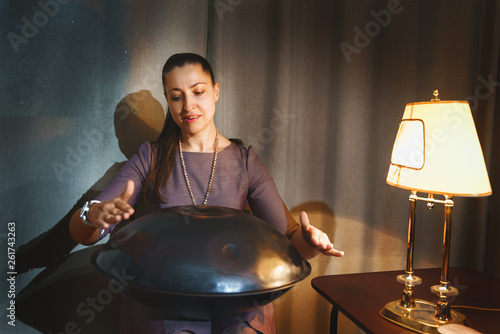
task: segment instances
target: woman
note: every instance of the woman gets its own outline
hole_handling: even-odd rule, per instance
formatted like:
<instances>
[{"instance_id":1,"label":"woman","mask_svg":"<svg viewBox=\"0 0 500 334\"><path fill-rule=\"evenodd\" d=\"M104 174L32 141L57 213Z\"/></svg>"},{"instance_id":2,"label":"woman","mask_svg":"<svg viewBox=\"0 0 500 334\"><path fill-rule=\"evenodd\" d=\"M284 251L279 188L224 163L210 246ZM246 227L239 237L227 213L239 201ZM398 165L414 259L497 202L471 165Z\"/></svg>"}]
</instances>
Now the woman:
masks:
<instances>
[{"instance_id":1,"label":"woman","mask_svg":"<svg viewBox=\"0 0 500 334\"><path fill-rule=\"evenodd\" d=\"M343 252L334 249L327 235L310 225L306 214L302 212L300 216L301 226L295 222L282 200L270 175L251 147L245 148L237 141L231 141L218 132L214 122L214 116L219 94L219 85L215 82L212 70L208 62L201 55L189 54L175 54L168 59L163 68L162 78L168 109L164 128L158 140L153 143L144 143L139 150L96 199L74 214L70 223L70 233L76 241L86 245L93 244L112 230L116 224L134 214L134 205L141 196L146 200L150 211L180 205L203 204L221 206L242 210L247 200L253 214L265 221L287 236L305 258L312 258L320 252L326 255L342 256ZM190 322L170 317L158 309L151 308L123 295L121 328L123 333L274 333L274 315L271 303L254 311L237 317L213 321Z\"/></svg>"}]
</instances>

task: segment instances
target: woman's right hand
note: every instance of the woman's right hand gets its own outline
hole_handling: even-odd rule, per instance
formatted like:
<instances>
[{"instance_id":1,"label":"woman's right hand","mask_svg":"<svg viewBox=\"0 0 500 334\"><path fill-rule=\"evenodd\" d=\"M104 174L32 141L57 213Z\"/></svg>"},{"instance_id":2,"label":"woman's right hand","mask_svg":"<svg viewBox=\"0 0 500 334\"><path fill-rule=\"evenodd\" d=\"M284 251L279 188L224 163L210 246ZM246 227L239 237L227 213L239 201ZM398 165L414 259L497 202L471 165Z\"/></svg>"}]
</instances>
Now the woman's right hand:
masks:
<instances>
[{"instance_id":1,"label":"woman's right hand","mask_svg":"<svg viewBox=\"0 0 500 334\"><path fill-rule=\"evenodd\" d=\"M123 193L117 197L111 200L93 204L90 208L87 214L87 219L97 228L108 229L110 224L115 224L124 219L128 219L134 213L134 209L128 204L128 201L134 192L134 181L129 180Z\"/></svg>"}]
</instances>

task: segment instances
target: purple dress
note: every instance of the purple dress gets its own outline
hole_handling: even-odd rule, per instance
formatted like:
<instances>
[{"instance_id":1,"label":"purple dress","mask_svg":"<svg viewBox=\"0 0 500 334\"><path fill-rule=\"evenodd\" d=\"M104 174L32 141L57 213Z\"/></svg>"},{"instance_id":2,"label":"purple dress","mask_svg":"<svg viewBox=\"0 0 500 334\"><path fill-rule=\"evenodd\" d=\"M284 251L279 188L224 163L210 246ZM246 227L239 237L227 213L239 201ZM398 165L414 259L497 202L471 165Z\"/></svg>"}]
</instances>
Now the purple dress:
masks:
<instances>
[{"instance_id":1,"label":"purple dress","mask_svg":"<svg viewBox=\"0 0 500 334\"><path fill-rule=\"evenodd\" d=\"M269 173L251 146L247 149L237 144L233 143L218 153L217 162L207 205L223 206L239 210L243 210L247 201L253 214L268 223L282 233L289 237L301 227L295 222L287 219L288 212ZM149 333L168 334L183 330L189 330L195 333L220 333L229 326L237 327L247 325L263 333L274 333L274 311L271 303L240 316L211 321L187 321L173 318L163 314L162 310L145 305L127 296L122 293L121 322L122 333ZM128 180L134 180L134 193L128 203L134 207L143 193L143 184L150 170L152 157L151 143L143 143L137 154L132 157L106 188L96 199L103 201L112 199L122 193ZM213 153L184 152L184 160L193 193L197 204L202 203L209 180L213 157ZM142 211L148 213L163 208L182 205L191 205L192 203L183 175L178 152L177 151L176 165L167 183L167 189L163 195L167 203L162 203L156 206L148 204ZM100 236L103 237L115 227L112 226Z\"/></svg>"}]
</instances>

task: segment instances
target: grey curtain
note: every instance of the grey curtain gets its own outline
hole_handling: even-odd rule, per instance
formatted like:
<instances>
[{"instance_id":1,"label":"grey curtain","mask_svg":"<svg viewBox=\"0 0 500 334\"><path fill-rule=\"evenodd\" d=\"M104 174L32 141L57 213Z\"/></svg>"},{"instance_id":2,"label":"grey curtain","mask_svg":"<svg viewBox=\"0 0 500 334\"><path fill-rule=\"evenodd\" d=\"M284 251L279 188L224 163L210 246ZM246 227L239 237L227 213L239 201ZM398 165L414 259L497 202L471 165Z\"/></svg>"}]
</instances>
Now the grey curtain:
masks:
<instances>
[{"instance_id":1,"label":"grey curtain","mask_svg":"<svg viewBox=\"0 0 500 334\"><path fill-rule=\"evenodd\" d=\"M17 319L15 329L2 320L0 328L13 333L47 333L81 329L83 333L114 333L117 329L119 296L104 299L103 291L109 282L94 271L87 261L95 247L85 248L74 244L67 233L68 216L87 199L92 199L143 140L152 140L160 131L166 106L161 87L161 68L167 57L176 52L196 52L208 57L222 90L215 123L226 137L238 137L254 147L272 174L286 204L296 217L301 210L308 211L313 223L328 233L337 247L347 252L343 259L319 257L312 260L313 275L275 302L278 333L327 333L330 307L311 287L310 279L319 275L405 269L408 193L384 183L395 135L406 103L431 99L434 88L439 88L442 99L470 101L494 192L487 198L455 198L453 217L451 265L473 268L500 277L500 202L499 197L500 139L499 94L500 6L495 0L459 1L322 1L213 0L209 1L109 1L78 0L2 1L0 5L1 26L0 129L2 156L0 182L2 244L7 242L7 226L15 226ZM415 254L415 268L440 267L443 211L438 205L430 212L418 203ZM354 325L341 317L341 333L358 333ZM87 298L100 298L102 308L91 313ZM10 300L2 296L0 308L4 314ZM2 291L8 291L7 281L2 281Z\"/></svg>"}]
</instances>

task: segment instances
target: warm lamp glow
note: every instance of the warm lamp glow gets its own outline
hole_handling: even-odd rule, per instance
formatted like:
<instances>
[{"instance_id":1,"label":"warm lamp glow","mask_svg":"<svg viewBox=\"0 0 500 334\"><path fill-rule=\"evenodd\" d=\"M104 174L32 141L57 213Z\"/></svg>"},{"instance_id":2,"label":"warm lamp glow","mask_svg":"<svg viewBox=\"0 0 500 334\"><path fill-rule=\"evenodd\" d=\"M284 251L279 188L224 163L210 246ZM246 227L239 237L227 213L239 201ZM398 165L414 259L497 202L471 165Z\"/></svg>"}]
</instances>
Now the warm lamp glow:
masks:
<instances>
[{"instance_id":1,"label":"warm lamp glow","mask_svg":"<svg viewBox=\"0 0 500 334\"><path fill-rule=\"evenodd\" d=\"M410 190L409 202L407 264L405 274L397 276L397 281L405 286L400 300L388 302L380 312L382 317L403 327L422 333L438 333L439 326L450 323L468 325L464 315L451 309L450 304L452 298L458 295L458 289L452 286L448 279L453 200L453 196L486 196L492 193L482 152L468 102L464 101L440 101L438 97L439 93L437 88L434 92L434 99L429 102L410 103L406 106L394 145L387 180L388 184ZM438 296L437 303L432 303L415 297L414 289L423 281L413 272L413 252L415 233L416 201L426 201L428 208L433 208L435 203L444 204L443 248L440 284L431 287L431 291ZM417 192L428 193L428 197L419 197ZM434 194L443 195L444 200L436 199Z\"/></svg>"},{"instance_id":2,"label":"warm lamp glow","mask_svg":"<svg viewBox=\"0 0 500 334\"><path fill-rule=\"evenodd\" d=\"M393 149L390 166L387 178L387 183L394 186L425 193L444 194L455 196L486 196L492 193L490 184L482 152L469 105L467 101L433 101L429 102L410 103L406 106Z\"/></svg>"}]
</instances>

